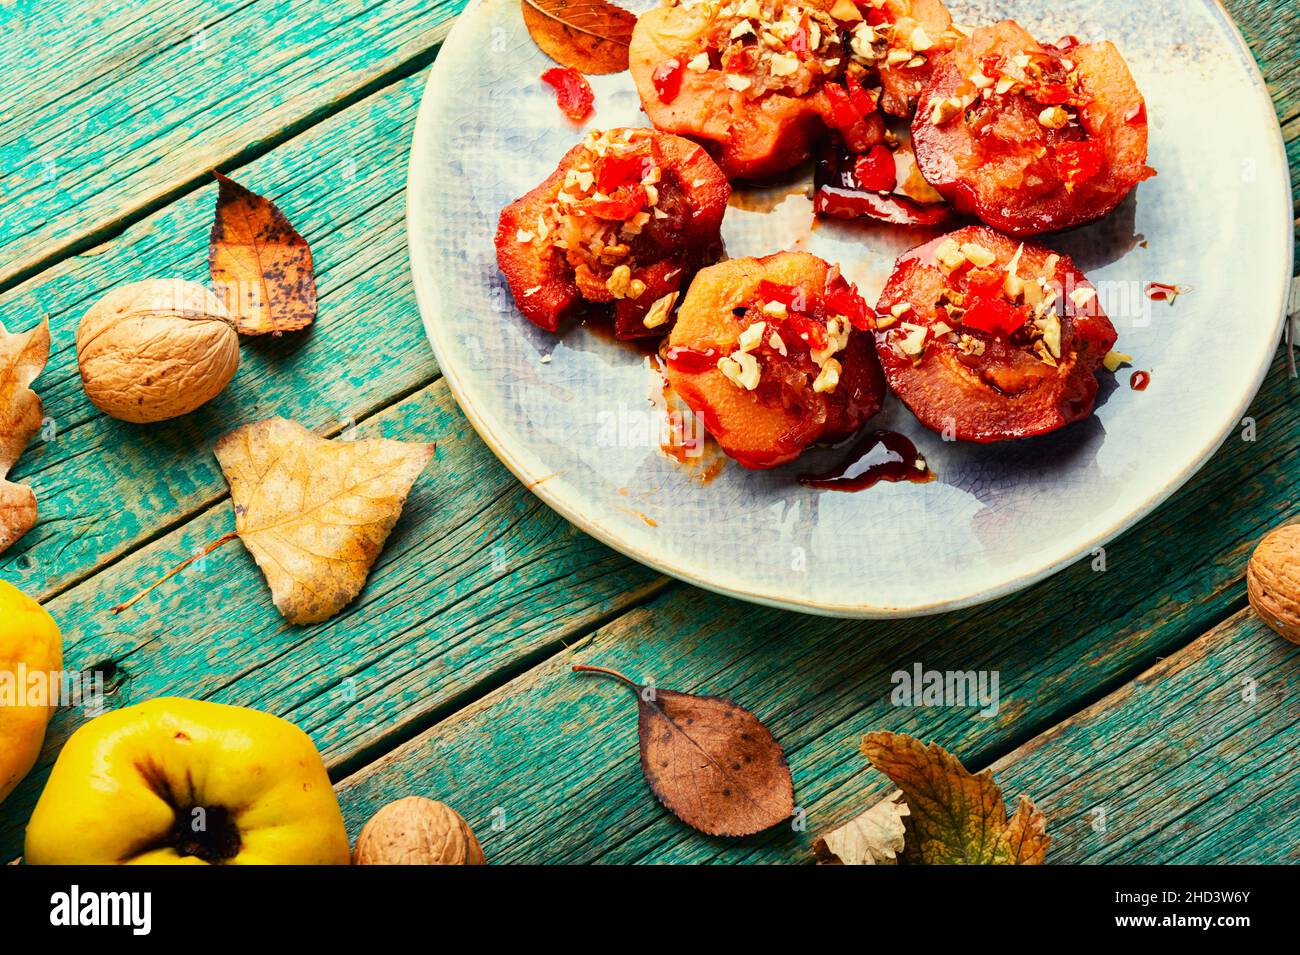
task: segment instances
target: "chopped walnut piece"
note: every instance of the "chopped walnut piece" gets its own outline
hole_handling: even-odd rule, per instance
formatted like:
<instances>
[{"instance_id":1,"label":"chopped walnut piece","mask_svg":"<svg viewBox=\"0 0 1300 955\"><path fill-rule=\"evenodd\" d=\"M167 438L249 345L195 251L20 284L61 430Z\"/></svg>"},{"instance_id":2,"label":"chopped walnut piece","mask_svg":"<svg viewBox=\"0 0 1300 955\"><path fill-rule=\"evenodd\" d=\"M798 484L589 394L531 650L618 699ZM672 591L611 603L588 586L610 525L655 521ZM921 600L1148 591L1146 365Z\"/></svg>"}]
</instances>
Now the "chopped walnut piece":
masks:
<instances>
[{"instance_id":1,"label":"chopped walnut piece","mask_svg":"<svg viewBox=\"0 0 1300 955\"><path fill-rule=\"evenodd\" d=\"M792 75L799 70L799 60L797 56L792 54L777 54L772 56L769 64L769 68L773 76L782 77Z\"/></svg>"},{"instance_id":2,"label":"chopped walnut piece","mask_svg":"<svg viewBox=\"0 0 1300 955\"><path fill-rule=\"evenodd\" d=\"M856 4L851 0L837 0L829 13L835 20L843 22L850 22L861 21L863 17Z\"/></svg>"},{"instance_id":3,"label":"chopped walnut piece","mask_svg":"<svg viewBox=\"0 0 1300 955\"><path fill-rule=\"evenodd\" d=\"M631 285L631 268L625 264L615 267L606 282L606 289L616 298L626 298Z\"/></svg>"},{"instance_id":4,"label":"chopped walnut piece","mask_svg":"<svg viewBox=\"0 0 1300 955\"><path fill-rule=\"evenodd\" d=\"M1132 356L1115 350L1112 350L1107 352L1103 359L1103 365L1109 372L1115 373L1123 364L1132 362Z\"/></svg>"},{"instance_id":5,"label":"chopped walnut piece","mask_svg":"<svg viewBox=\"0 0 1300 955\"><path fill-rule=\"evenodd\" d=\"M665 324L678 297L678 292L674 291L662 296L653 303L643 319L643 325L647 328L653 329Z\"/></svg>"},{"instance_id":6,"label":"chopped walnut piece","mask_svg":"<svg viewBox=\"0 0 1300 955\"><path fill-rule=\"evenodd\" d=\"M762 339L763 334L766 329L766 322L760 321L749 326L741 332L737 339L738 349L743 352L749 352L758 347Z\"/></svg>"},{"instance_id":7,"label":"chopped walnut piece","mask_svg":"<svg viewBox=\"0 0 1300 955\"><path fill-rule=\"evenodd\" d=\"M935 126L941 126L961 114L964 108L963 103L956 98L948 97L946 98L938 98L931 100L931 110L930 123Z\"/></svg>"},{"instance_id":8,"label":"chopped walnut piece","mask_svg":"<svg viewBox=\"0 0 1300 955\"><path fill-rule=\"evenodd\" d=\"M1053 129L1060 129L1069 123L1069 114L1064 108L1055 104L1044 109L1038 114L1037 120L1039 124L1046 128Z\"/></svg>"},{"instance_id":9,"label":"chopped walnut piece","mask_svg":"<svg viewBox=\"0 0 1300 955\"><path fill-rule=\"evenodd\" d=\"M746 19L737 23L730 31L729 38L735 40L747 35L755 35L756 32L751 21Z\"/></svg>"},{"instance_id":10,"label":"chopped walnut piece","mask_svg":"<svg viewBox=\"0 0 1300 955\"><path fill-rule=\"evenodd\" d=\"M934 251L935 258L944 269L950 272L959 268L967 262L967 258L955 241L950 238L945 238Z\"/></svg>"},{"instance_id":11,"label":"chopped walnut piece","mask_svg":"<svg viewBox=\"0 0 1300 955\"><path fill-rule=\"evenodd\" d=\"M923 353L928 330L926 326L903 322L900 327L903 334L897 340L898 346L903 353L910 357L918 357Z\"/></svg>"},{"instance_id":12,"label":"chopped walnut piece","mask_svg":"<svg viewBox=\"0 0 1300 955\"><path fill-rule=\"evenodd\" d=\"M1076 289L1070 293L1069 297L1077 310L1085 310L1096 297L1096 289L1084 286Z\"/></svg>"},{"instance_id":13,"label":"chopped walnut piece","mask_svg":"<svg viewBox=\"0 0 1300 955\"><path fill-rule=\"evenodd\" d=\"M961 245L960 250L964 257L978 268L986 268L995 264L997 260L996 255L991 251L978 243L968 242Z\"/></svg>"},{"instance_id":14,"label":"chopped walnut piece","mask_svg":"<svg viewBox=\"0 0 1300 955\"><path fill-rule=\"evenodd\" d=\"M820 371L813 383L813 391L819 393L826 393L833 392L839 382L840 374L842 369L840 364L835 358L828 358L822 366Z\"/></svg>"},{"instance_id":15,"label":"chopped walnut piece","mask_svg":"<svg viewBox=\"0 0 1300 955\"><path fill-rule=\"evenodd\" d=\"M1035 320L1035 329L1041 334L1042 342L1050 352L1053 358L1059 358L1061 354L1060 340L1061 336L1061 328L1059 319L1055 313L1049 313Z\"/></svg>"},{"instance_id":16,"label":"chopped walnut piece","mask_svg":"<svg viewBox=\"0 0 1300 955\"><path fill-rule=\"evenodd\" d=\"M751 391L757 387L761 374L761 370L756 358L747 352L737 352L732 355L718 359L717 368L726 378L738 386Z\"/></svg>"}]
</instances>

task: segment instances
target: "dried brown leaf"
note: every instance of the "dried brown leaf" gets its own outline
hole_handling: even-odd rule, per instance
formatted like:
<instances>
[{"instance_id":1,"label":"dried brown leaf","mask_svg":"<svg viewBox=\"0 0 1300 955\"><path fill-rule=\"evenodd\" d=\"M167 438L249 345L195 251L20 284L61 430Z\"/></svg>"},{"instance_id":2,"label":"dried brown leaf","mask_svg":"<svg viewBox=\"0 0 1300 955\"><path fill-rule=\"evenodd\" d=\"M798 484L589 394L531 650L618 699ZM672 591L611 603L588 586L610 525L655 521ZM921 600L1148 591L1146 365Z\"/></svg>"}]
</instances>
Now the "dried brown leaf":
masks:
<instances>
[{"instance_id":1,"label":"dried brown leaf","mask_svg":"<svg viewBox=\"0 0 1300 955\"><path fill-rule=\"evenodd\" d=\"M277 608L291 624L320 622L336 614L359 594L378 555L401 512L410 489L434 453L434 445L381 439L331 442L284 418L275 418L241 427L220 439L214 451L229 484L236 514L236 532L264 573Z\"/></svg>"},{"instance_id":2,"label":"dried brown leaf","mask_svg":"<svg viewBox=\"0 0 1300 955\"><path fill-rule=\"evenodd\" d=\"M26 333L9 333L0 323L0 552L4 551L31 529L37 518L38 509L35 494L29 486L8 482L7 475L32 439L40 430L43 419L42 401L29 387L44 369L49 357L50 337L48 319L43 319L41 323Z\"/></svg>"},{"instance_id":3,"label":"dried brown leaf","mask_svg":"<svg viewBox=\"0 0 1300 955\"><path fill-rule=\"evenodd\" d=\"M727 700L640 686L618 672L598 667L574 666L576 672L595 672L614 677L634 690L638 698L641 762L645 779L662 804L687 824L710 835L741 836L758 833L788 818L795 809L791 774L779 743L755 715Z\"/></svg>"},{"instance_id":4,"label":"dried brown leaf","mask_svg":"<svg viewBox=\"0 0 1300 955\"><path fill-rule=\"evenodd\" d=\"M900 792L877 803L865 812L816 840L813 849L819 864L844 865L898 865L898 857L904 850L905 823L904 818L910 812Z\"/></svg>"},{"instance_id":5,"label":"dried brown leaf","mask_svg":"<svg viewBox=\"0 0 1300 955\"><path fill-rule=\"evenodd\" d=\"M636 19L635 15L605 0L521 0L524 23L539 48L548 56L560 64L587 74L605 74L619 72L628 68L628 49Z\"/></svg>"},{"instance_id":6,"label":"dried brown leaf","mask_svg":"<svg viewBox=\"0 0 1300 955\"><path fill-rule=\"evenodd\" d=\"M274 203L215 172L220 187L210 239L209 264L214 289L236 320L237 331L246 335L278 334L299 330L311 324L316 315L317 301L312 255L309 246Z\"/></svg>"},{"instance_id":7,"label":"dried brown leaf","mask_svg":"<svg viewBox=\"0 0 1300 955\"><path fill-rule=\"evenodd\" d=\"M913 864L1042 864L1050 839L1046 832L1046 817L1024 796L1013 818L1009 823L1001 791L988 769L971 775L956 757L936 744L924 744L909 735L875 731L863 738L861 749L874 767L887 775L900 789L911 813L907 816L903 861Z\"/></svg>"},{"instance_id":8,"label":"dried brown leaf","mask_svg":"<svg viewBox=\"0 0 1300 955\"><path fill-rule=\"evenodd\" d=\"M1029 798L1023 794L1019 796L1017 808L1008 823L1005 834L1008 850L1010 863L1020 865L1039 865L1044 863L1047 850L1050 843L1050 837L1046 832L1046 816L1037 809Z\"/></svg>"}]
</instances>

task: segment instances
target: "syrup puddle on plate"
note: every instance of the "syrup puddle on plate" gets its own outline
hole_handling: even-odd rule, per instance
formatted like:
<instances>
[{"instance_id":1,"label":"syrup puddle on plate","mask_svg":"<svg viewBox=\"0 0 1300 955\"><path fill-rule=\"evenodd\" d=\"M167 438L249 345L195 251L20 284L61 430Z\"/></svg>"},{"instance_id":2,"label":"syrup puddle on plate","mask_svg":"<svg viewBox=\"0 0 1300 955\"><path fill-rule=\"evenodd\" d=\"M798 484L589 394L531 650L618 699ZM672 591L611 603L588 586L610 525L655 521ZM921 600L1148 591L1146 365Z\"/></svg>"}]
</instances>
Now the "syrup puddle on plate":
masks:
<instances>
[{"instance_id":1,"label":"syrup puddle on plate","mask_svg":"<svg viewBox=\"0 0 1300 955\"><path fill-rule=\"evenodd\" d=\"M799 480L803 486L824 490L855 491L867 489L882 481L891 482L927 483L935 480L935 475L910 439L896 431L876 430L867 433L851 447L843 465L822 474L802 476Z\"/></svg>"}]
</instances>

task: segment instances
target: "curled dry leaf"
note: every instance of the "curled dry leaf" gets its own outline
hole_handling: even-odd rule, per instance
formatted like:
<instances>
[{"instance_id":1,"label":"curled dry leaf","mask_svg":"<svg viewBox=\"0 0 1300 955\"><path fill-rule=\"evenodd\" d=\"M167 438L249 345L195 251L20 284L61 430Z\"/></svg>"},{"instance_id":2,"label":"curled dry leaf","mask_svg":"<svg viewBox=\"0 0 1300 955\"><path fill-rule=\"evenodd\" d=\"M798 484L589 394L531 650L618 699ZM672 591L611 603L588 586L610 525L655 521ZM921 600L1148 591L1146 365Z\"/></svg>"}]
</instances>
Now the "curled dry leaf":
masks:
<instances>
[{"instance_id":1,"label":"curled dry leaf","mask_svg":"<svg viewBox=\"0 0 1300 955\"><path fill-rule=\"evenodd\" d=\"M210 238L209 264L212 283L231 315L235 316L237 330L244 335L278 334L303 329L315 319L317 301L313 262L309 246L275 204L221 174L215 173L220 188Z\"/></svg>"},{"instance_id":2,"label":"curled dry leaf","mask_svg":"<svg viewBox=\"0 0 1300 955\"><path fill-rule=\"evenodd\" d=\"M813 849L819 864L858 865L897 865L905 843L905 818L910 812L900 793L880 801L862 814L816 840Z\"/></svg>"},{"instance_id":3,"label":"curled dry leaf","mask_svg":"<svg viewBox=\"0 0 1300 955\"><path fill-rule=\"evenodd\" d=\"M600 673L621 681L637 694L641 764L647 783L663 805L689 825L709 835L742 836L760 832L791 816L794 808L793 786L790 771L779 743L755 715L723 698L693 695L639 685L618 672L599 667L577 665L573 671Z\"/></svg>"},{"instance_id":4,"label":"curled dry leaf","mask_svg":"<svg viewBox=\"0 0 1300 955\"><path fill-rule=\"evenodd\" d=\"M5 478L31 440L40 430L43 419L42 401L29 387L48 363L50 343L48 319L27 332L11 334L0 323L0 553L31 529L37 519L37 500L31 487L10 482Z\"/></svg>"},{"instance_id":5,"label":"curled dry leaf","mask_svg":"<svg viewBox=\"0 0 1300 955\"><path fill-rule=\"evenodd\" d=\"M1046 834L1046 818L1027 797L1021 797L1015 814L1008 820L1002 794L988 769L971 775L957 758L936 744L927 745L905 734L874 732L863 738L861 749L874 767L887 775L900 789L908 807L903 861L912 864L1042 864L1051 838Z\"/></svg>"},{"instance_id":6,"label":"curled dry leaf","mask_svg":"<svg viewBox=\"0 0 1300 955\"><path fill-rule=\"evenodd\" d=\"M533 39L543 52L558 63L587 74L605 74L619 72L628 68L628 48L637 19L635 15L605 0L521 0L524 23Z\"/></svg>"},{"instance_id":7,"label":"curled dry leaf","mask_svg":"<svg viewBox=\"0 0 1300 955\"><path fill-rule=\"evenodd\" d=\"M214 450L230 487L236 515L236 532L266 576L275 605L289 623L302 624L319 622L336 614L359 594L406 501L409 490L434 454L435 446L382 439L331 441L316 436L305 428L281 417L244 426L221 438Z\"/></svg>"}]
</instances>

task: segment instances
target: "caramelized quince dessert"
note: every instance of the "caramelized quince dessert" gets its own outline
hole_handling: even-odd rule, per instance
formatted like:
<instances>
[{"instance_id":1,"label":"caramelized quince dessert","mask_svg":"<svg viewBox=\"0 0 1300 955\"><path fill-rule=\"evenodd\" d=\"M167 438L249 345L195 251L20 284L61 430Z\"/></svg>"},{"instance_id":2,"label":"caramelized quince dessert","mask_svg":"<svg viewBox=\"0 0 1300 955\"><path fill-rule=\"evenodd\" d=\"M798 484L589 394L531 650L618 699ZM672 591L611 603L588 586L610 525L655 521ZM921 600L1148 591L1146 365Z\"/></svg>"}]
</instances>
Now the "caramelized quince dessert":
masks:
<instances>
[{"instance_id":1,"label":"caramelized quince dessert","mask_svg":"<svg viewBox=\"0 0 1300 955\"><path fill-rule=\"evenodd\" d=\"M983 226L969 226L923 245L901 256L879 299L875 326L877 352L891 388L926 427L962 441L991 442L1047 433L1092 414L1098 386L1096 372L1117 339L1115 330L1098 303L1096 290L1067 257L1030 242L1019 242Z\"/></svg>"},{"instance_id":2,"label":"caramelized quince dessert","mask_svg":"<svg viewBox=\"0 0 1300 955\"><path fill-rule=\"evenodd\" d=\"M1146 165L1148 132L1145 103L1121 55L1110 42L1081 44L1071 36L1052 46L1041 45L1017 23L1009 20L975 30L936 65L913 120L912 131L919 166L926 179L959 210L1012 235L1031 235L1089 222L1108 213L1140 182L1155 173Z\"/></svg>"},{"instance_id":3,"label":"caramelized quince dessert","mask_svg":"<svg viewBox=\"0 0 1300 955\"><path fill-rule=\"evenodd\" d=\"M764 257L733 259L701 270L686 293L664 354L668 384L701 419L724 451L746 468L770 468L797 458L812 442L841 440L859 429L881 407L886 385L869 336L871 317L865 302L837 268L806 252L783 252Z\"/></svg>"},{"instance_id":4,"label":"caramelized quince dessert","mask_svg":"<svg viewBox=\"0 0 1300 955\"><path fill-rule=\"evenodd\" d=\"M647 129L621 128L591 133L564 156L556 170L540 185L502 210L495 240L498 262L522 315L543 329L556 332L562 319L590 307L612 312L616 336L627 339L665 334L677 295L699 267L717 259L721 252L720 228L731 186L704 149L685 139Z\"/></svg>"},{"instance_id":5,"label":"caramelized quince dessert","mask_svg":"<svg viewBox=\"0 0 1300 955\"><path fill-rule=\"evenodd\" d=\"M807 159L814 141L828 128L836 130L854 152L865 152L882 139L885 129L881 109L908 116L936 58L959 38L944 7L938 0L671 0L639 17L630 46L630 70L647 114L658 129L699 139L708 147L729 179L760 179L779 174Z\"/></svg>"}]
</instances>

